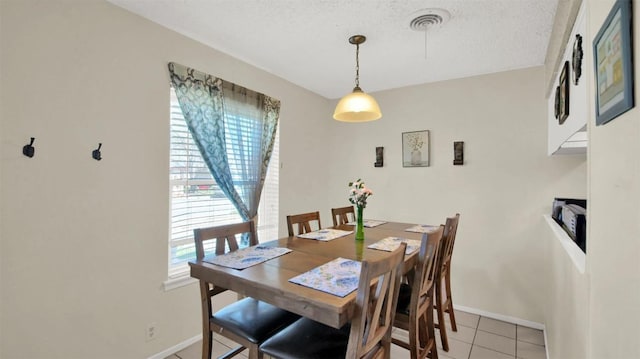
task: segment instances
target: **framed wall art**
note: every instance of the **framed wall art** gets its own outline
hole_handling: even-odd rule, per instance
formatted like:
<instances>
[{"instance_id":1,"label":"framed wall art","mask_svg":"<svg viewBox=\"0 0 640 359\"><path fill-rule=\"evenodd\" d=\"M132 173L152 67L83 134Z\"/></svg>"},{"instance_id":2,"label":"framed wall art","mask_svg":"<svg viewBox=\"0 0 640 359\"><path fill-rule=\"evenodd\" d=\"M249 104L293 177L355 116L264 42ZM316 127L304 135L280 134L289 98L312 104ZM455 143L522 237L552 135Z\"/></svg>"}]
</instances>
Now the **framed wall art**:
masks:
<instances>
[{"instance_id":1,"label":"framed wall art","mask_svg":"<svg viewBox=\"0 0 640 359\"><path fill-rule=\"evenodd\" d=\"M559 117L558 115L559 124L562 125L566 120L569 115L569 101L570 82L569 78L570 74L569 65L569 61L565 61L560 75L559 82Z\"/></svg>"},{"instance_id":2,"label":"framed wall art","mask_svg":"<svg viewBox=\"0 0 640 359\"><path fill-rule=\"evenodd\" d=\"M464 142L462 141L455 141L454 144L454 159L453 164L456 165L463 165L464 163Z\"/></svg>"},{"instance_id":3,"label":"framed wall art","mask_svg":"<svg viewBox=\"0 0 640 359\"><path fill-rule=\"evenodd\" d=\"M402 153L403 167L429 167L429 131L427 130L420 131L406 132L402 133Z\"/></svg>"},{"instance_id":4,"label":"framed wall art","mask_svg":"<svg viewBox=\"0 0 640 359\"><path fill-rule=\"evenodd\" d=\"M576 34L576 37L574 41L572 55L573 84L577 86L582 73L582 62L583 58L582 37L580 34Z\"/></svg>"},{"instance_id":5,"label":"framed wall art","mask_svg":"<svg viewBox=\"0 0 640 359\"><path fill-rule=\"evenodd\" d=\"M634 107L632 49L631 37L632 29L632 0L617 0L594 39L593 44L596 90L596 125L603 125L625 112Z\"/></svg>"},{"instance_id":6,"label":"framed wall art","mask_svg":"<svg viewBox=\"0 0 640 359\"><path fill-rule=\"evenodd\" d=\"M556 86L555 92L554 97L555 95L554 106L554 116L557 120L559 118L560 112L560 87L558 86Z\"/></svg>"}]
</instances>

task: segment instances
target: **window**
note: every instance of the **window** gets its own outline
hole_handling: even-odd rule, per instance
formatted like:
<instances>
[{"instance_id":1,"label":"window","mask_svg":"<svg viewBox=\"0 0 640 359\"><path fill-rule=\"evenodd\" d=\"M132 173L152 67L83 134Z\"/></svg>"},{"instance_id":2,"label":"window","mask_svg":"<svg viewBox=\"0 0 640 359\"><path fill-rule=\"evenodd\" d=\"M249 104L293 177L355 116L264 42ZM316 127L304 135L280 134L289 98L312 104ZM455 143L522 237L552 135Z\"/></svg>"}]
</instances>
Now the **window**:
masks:
<instances>
[{"instance_id":1,"label":"window","mask_svg":"<svg viewBox=\"0 0 640 359\"><path fill-rule=\"evenodd\" d=\"M171 86L170 137L170 191L171 201L170 208L169 279L187 276L189 269L187 263L195 258L195 249L192 231L196 228L214 226L241 222L242 220L236 209L217 185L201 156L199 151L189 132L173 88ZM261 242L278 238L278 209L279 195L278 191L279 171L279 133L277 130L274 146L261 197L258 213L258 237ZM225 129L228 139L233 136L243 138L242 126ZM237 151L237 145L229 144L229 159L231 170L237 165L234 161L233 151Z\"/></svg>"}]
</instances>

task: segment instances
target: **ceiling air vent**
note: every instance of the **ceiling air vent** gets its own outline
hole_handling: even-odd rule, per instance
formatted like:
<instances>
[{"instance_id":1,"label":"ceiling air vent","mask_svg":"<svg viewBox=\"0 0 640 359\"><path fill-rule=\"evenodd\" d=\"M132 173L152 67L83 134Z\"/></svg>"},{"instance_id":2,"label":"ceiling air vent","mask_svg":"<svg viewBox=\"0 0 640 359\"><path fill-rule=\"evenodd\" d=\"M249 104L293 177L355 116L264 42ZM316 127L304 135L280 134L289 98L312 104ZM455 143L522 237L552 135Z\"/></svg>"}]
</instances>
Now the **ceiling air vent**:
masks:
<instances>
[{"instance_id":1,"label":"ceiling air vent","mask_svg":"<svg viewBox=\"0 0 640 359\"><path fill-rule=\"evenodd\" d=\"M442 24L449 20L451 16L449 12L445 10L441 9L424 9L416 12L412 14L409 26L412 30L419 31L426 31L428 27Z\"/></svg>"}]
</instances>

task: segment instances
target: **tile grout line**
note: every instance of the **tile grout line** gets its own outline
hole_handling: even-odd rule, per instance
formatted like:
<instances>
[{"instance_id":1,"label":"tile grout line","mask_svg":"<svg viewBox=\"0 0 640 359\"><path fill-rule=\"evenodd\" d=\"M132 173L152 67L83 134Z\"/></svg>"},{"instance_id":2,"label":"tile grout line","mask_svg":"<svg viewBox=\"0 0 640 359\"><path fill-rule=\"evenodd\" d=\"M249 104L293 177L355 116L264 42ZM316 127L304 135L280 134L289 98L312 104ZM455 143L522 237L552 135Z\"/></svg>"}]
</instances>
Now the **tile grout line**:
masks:
<instances>
[{"instance_id":1,"label":"tile grout line","mask_svg":"<svg viewBox=\"0 0 640 359\"><path fill-rule=\"evenodd\" d=\"M475 332L472 346L472 350L474 346L475 346L479 347L496 352L507 355L511 355L510 354L491 348L490 348L475 344L475 340L479 331L481 331L485 333L509 339L513 339L515 343L515 353L513 356L514 359L518 359L517 350L517 344L518 340L517 329L519 325L514 323L513 322L515 329L515 333L514 338L504 335L491 332L484 330L479 329L479 323L482 316L480 316L478 322L478 326ZM491 319L493 318L488 318Z\"/></svg>"},{"instance_id":2,"label":"tile grout line","mask_svg":"<svg viewBox=\"0 0 640 359\"><path fill-rule=\"evenodd\" d=\"M473 348L477 334L480 320L481 316L478 316L478 320L476 323L476 325L474 333L474 337L473 337L471 346L467 359L469 359L471 358L471 354L473 350Z\"/></svg>"},{"instance_id":3,"label":"tile grout line","mask_svg":"<svg viewBox=\"0 0 640 359\"><path fill-rule=\"evenodd\" d=\"M515 358L519 357L518 356L518 343L517 345L518 341L518 326L516 323L516 333L515 338L516 336L515 349Z\"/></svg>"}]
</instances>

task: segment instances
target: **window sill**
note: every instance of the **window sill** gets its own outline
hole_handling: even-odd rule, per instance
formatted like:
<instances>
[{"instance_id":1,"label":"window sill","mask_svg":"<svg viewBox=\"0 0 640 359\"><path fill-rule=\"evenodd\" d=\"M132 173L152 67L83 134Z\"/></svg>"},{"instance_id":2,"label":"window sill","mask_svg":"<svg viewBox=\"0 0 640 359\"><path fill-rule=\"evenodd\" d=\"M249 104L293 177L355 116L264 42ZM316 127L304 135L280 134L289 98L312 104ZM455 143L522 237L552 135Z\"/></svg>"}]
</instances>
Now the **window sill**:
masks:
<instances>
[{"instance_id":1,"label":"window sill","mask_svg":"<svg viewBox=\"0 0 640 359\"><path fill-rule=\"evenodd\" d=\"M569 236L553 219L550 215L544 215L544 217L555 236L565 250L572 261L577 270L582 274L584 274L585 270L586 255L573 241Z\"/></svg>"},{"instance_id":2,"label":"window sill","mask_svg":"<svg viewBox=\"0 0 640 359\"><path fill-rule=\"evenodd\" d=\"M186 276L182 276L174 278L170 278L166 280L163 284L165 292L166 291L168 291L182 287L193 284L198 282L198 280L187 275Z\"/></svg>"}]
</instances>

